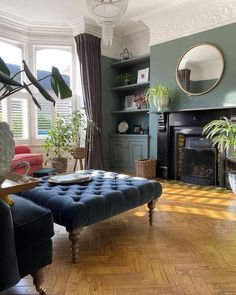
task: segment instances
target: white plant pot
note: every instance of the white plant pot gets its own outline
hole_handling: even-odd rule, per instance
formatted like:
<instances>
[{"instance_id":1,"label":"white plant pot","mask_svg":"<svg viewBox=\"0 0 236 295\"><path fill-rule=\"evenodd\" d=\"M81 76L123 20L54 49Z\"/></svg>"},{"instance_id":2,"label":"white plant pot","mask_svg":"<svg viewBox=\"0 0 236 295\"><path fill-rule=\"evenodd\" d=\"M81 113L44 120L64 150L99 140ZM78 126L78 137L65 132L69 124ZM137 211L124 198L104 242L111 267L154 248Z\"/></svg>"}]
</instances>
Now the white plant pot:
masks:
<instances>
[{"instance_id":1,"label":"white plant pot","mask_svg":"<svg viewBox=\"0 0 236 295\"><path fill-rule=\"evenodd\" d=\"M228 173L228 177L230 185L230 186L233 192L236 193L236 172L230 172Z\"/></svg>"},{"instance_id":2,"label":"white plant pot","mask_svg":"<svg viewBox=\"0 0 236 295\"><path fill-rule=\"evenodd\" d=\"M158 112L163 112L166 108L167 107L169 102L169 98L168 95L163 95L165 96L156 96L153 98L155 106L156 106Z\"/></svg>"}]
</instances>

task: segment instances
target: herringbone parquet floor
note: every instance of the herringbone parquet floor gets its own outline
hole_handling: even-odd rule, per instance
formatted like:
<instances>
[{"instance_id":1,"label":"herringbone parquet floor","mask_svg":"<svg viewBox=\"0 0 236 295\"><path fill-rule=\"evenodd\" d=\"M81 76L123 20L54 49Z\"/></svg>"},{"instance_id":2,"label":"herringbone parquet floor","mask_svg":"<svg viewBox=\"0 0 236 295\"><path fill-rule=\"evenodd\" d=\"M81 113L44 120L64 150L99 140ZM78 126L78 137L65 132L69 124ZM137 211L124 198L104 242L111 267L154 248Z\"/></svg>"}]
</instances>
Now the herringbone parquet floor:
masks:
<instances>
[{"instance_id":1,"label":"herringbone parquet floor","mask_svg":"<svg viewBox=\"0 0 236 295\"><path fill-rule=\"evenodd\" d=\"M79 265L73 265L70 260L69 242L65 230L60 226L55 227L56 234L54 238L54 259L52 264L47 268L45 284L49 295L172 295L193 295L197 294L206 295L214 294L221 295L231 295L236 294L236 195L226 190L207 188L175 182L163 182L164 191L154 214L154 223L151 228L148 221L147 210L145 206L133 210L115 217L109 220L85 228L81 234L80 261ZM16 287L9 290L7 295L36 295L31 278L27 277L20 282Z\"/></svg>"}]
</instances>

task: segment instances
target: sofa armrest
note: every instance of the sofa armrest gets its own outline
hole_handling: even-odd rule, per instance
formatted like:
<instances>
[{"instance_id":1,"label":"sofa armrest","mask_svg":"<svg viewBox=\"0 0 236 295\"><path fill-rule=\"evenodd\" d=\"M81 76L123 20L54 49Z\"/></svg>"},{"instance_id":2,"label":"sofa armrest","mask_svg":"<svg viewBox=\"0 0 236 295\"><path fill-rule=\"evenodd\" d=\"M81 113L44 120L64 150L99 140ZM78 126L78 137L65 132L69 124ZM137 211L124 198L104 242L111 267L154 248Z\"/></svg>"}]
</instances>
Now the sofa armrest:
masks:
<instances>
[{"instance_id":1,"label":"sofa armrest","mask_svg":"<svg viewBox=\"0 0 236 295\"><path fill-rule=\"evenodd\" d=\"M20 279L15 246L14 235L13 225L11 213L9 206L5 202L0 199L0 263L0 292L16 284Z\"/></svg>"}]
</instances>

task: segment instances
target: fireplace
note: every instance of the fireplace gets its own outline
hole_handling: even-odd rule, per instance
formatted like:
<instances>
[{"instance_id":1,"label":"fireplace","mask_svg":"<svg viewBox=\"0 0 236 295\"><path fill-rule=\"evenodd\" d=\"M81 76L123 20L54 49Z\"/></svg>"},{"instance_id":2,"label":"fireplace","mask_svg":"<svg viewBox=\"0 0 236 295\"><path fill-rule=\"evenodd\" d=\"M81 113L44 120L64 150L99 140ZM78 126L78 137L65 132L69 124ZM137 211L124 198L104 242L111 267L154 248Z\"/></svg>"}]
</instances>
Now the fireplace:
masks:
<instances>
[{"instance_id":1,"label":"fireplace","mask_svg":"<svg viewBox=\"0 0 236 295\"><path fill-rule=\"evenodd\" d=\"M216 185L217 179L216 180L217 172L216 170L217 166L217 152L216 148L212 147L211 146L210 140L199 136L193 137L187 137L184 148L183 157L183 165L182 163L183 169L182 174L180 178L183 182L192 183L202 185Z\"/></svg>"},{"instance_id":2,"label":"fireplace","mask_svg":"<svg viewBox=\"0 0 236 295\"><path fill-rule=\"evenodd\" d=\"M226 173L227 169L226 165L225 154L220 152L214 147L212 147L210 141L205 138L202 134L203 127L210 121L224 117L232 118L231 117L234 110L230 109L217 109L213 110L184 111L162 114L158 119L159 126L158 131L158 140L157 144L158 148L158 160L157 175L165 179L175 179L190 183L204 185L217 185L225 187L227 182Z\"/></svg>"}]
</instances>

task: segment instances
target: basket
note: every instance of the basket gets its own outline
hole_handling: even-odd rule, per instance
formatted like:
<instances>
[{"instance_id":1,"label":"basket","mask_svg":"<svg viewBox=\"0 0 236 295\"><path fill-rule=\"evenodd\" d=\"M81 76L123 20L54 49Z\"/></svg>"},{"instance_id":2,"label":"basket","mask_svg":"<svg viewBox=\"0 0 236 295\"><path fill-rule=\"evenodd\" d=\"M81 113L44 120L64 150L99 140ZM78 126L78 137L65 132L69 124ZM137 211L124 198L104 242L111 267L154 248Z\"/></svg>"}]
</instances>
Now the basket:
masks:
<instances>
[{"instance_id":1,"label":"basket","mask_svg":"<svg viewBox=\"0 0 236 295\"><path fill-rule=\"evenodd\" d=\"M142 160L136 160L135 162L136 172L136 176L148 178L151 178L156 177L156 162L158 162L154 159L144 159Z\"/></svg>"}]
</instances>

